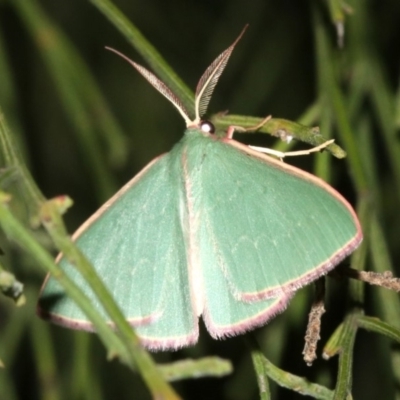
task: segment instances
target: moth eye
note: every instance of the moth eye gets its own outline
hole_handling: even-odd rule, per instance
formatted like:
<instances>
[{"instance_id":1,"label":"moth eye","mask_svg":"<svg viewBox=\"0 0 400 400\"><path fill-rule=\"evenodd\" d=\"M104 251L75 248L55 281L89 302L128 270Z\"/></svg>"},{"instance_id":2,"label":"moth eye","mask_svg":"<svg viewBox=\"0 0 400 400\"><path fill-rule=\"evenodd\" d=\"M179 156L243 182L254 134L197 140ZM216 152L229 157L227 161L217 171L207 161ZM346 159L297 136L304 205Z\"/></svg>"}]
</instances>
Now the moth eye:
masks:
<instances>
[{"instance_id":1,"label":"moth eye","mask_svg":"<svg viewBox=\"0 0 400 400\"><path fill-rule=\"evenodd\" d=\"M211 122L207 121L201 121L200 124L200 128L203 132L207 133L211 133L211 134L215 132L215 128L213 124Z\"/></svg>"}]
</instances>

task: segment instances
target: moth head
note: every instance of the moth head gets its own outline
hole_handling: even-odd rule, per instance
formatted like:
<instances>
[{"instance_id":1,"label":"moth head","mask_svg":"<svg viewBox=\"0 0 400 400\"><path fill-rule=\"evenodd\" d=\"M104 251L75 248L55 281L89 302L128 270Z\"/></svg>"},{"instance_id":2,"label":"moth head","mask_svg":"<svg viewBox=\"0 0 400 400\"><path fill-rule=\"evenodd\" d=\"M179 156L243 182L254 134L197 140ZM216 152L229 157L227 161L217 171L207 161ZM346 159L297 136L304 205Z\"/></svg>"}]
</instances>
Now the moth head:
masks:
<instances>
[{"instance_id":1,"label":"moth head","mask_svg":"<svg viewBox=\"0 0 400 400\"><path fill-rule=\"evenodd\" d=\"M182 116L188 128L196 128L205 133L214 133L215 129L213 125L209 122L201 119L206 112L214 89L236 45L246 30L248 25L246 25L236 40L223 52L213 61L203 74L198 83L196 88L194 106L195 116L191 119L187 110L180 99L173 93L169 87L152 73L142 66L136 63L121 53L114 49L107 47L105 48L120 56L133 66L148 82L173 104Z\"/></svg>"}]
</instances>

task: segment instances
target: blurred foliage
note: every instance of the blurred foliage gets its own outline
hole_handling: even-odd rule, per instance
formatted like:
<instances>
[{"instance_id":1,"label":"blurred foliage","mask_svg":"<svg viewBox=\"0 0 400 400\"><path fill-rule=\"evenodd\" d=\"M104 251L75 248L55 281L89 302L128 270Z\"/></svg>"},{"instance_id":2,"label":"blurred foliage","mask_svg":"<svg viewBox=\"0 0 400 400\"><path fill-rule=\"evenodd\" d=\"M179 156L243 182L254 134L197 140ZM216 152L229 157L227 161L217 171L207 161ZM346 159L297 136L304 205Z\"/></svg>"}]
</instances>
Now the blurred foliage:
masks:
<instances>
[{"instance_id":1,"label":"blurred foliage","mask_svg":"<svg viewBox=\"0 0 400 400\"><path fill-rule=\"evenodd\" d=\"M97 335L75 332L50 325L36 318L35 303L45 273L39 267L50 269L54 266L49 253L56 254L55 247L75 251L60 233L58 217L40 229L36 225L43 216L43 199L68 194L75 202L64 218L69 232L73 232L89 215L152 158L168 150L181 136L185 127L180 116L142 77L103 47L114 47L139 63L149 65L188 103L197 80L212 60L233 41L246 23L251 25L234 52L211 101L210 112L217 113L229 109L230 113L262 118L271 113L277 124L287 119L311 127L317 126L324 137L333 137L349 156L339 161L328 154L292 159L288 162L319 175L336 187L357 209L364 230L365 242L351 258L351 267L379 272L392 271L398 276L400 221L400 79L400 4L397 0L369 1L356 0L260 1L164 1L100 0L59 2L48 0L4 0L0 2L0 55L1 189L13 195L11 199L1 196L0 219L5 233L0 236L2 275L7 277L6 289L22 282L26 304L18 308L12 299L0 296L0 399L150 399L149 391L139 374L134 374L125 366L140 365L133 349L122 363L106 358L125 349L132 336L118 337L104 330L105 349ZM152 354L164 376L175 380L173 387L184 399L291 399L306 394L319 398L346 398L365 399L400 399L400 352L398 347L400 322L400 303L397 293L355 282L328 280L327 312L323 317L319 358L308 368L302 359L307 316L313 294L312 287L300 290L287 310L266 326L255 331L258 342L237 337L222 341L211 340L203 327L198 345L176 352ZM277 139L261 134L237 136L246 143L271 146ZM212 118L224 127L224 116L216 114ZM277 142L278 149L286 148L285 142ZM202 379L178 380L197 375ZM229 364L219 358L232 361L233 373ZM201 359L200 365L188 359ZM129 21L141 32L133 31ZM3 141L11 137L14 144Z\"/></svg>"}]
</instances>

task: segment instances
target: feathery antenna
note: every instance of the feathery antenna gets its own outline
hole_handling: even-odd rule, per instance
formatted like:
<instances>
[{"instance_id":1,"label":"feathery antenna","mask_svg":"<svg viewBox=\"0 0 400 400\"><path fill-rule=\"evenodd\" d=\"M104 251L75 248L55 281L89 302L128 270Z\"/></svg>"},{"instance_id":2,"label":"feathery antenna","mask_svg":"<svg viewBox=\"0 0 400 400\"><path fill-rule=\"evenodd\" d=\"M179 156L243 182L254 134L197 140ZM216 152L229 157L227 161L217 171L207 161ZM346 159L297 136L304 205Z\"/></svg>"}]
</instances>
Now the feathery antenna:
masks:
<instances>
[{"instance_id":1,"label":"feathery antenna","mask_svg":"<svg viewBox=\"0 0 400 400\"><path fill-rule=\"evenodd\" d=\"M185 120L187 126L199 126L202 117L206 111L214 89L222 73L226 66L230 56L236 45L249 25L246 25L234 43L218 56L202 75L197 86L195 96L195 119L191 120L185 107L179 98L172 92L170 88L152 73L142 66L136 63L120 52L107 46L106 49L111 51L118 55L132 65L149 83L173 104Z\"/></svg>"}]
</instances>

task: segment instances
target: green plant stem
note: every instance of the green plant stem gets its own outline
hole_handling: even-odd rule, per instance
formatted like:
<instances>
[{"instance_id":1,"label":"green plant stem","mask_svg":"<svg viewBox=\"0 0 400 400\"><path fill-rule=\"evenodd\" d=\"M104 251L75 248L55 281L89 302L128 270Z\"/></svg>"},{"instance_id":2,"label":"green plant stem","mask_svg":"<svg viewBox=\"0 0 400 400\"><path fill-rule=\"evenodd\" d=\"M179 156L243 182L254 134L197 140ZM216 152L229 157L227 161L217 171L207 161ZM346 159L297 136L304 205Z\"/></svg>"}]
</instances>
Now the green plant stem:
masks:
<instances>
[{"instance_id":1,"label":"green plant stem","mask_svg":"<svg viewBox=\"0 0 400 400\"><path fill-rule=\"evenodd\" d=\"M267 133L284 140L291 137L314 146L320 145L328 141L325 137L321 135L318 128L310 127L288 120L276 118L271 118L261 127L256 131L259 133ZM220 129L224 131L231 126L236 126L242 128L252 128L258 125L262 120L261 118L236 115L227 115L217 114L212 117L211 121ZM326 147L326 150L336 157L339 158L344 158L347 153L336 144L332 143ZM244 132L237 130L241 133L254 133L254 131Z\"/></svg>"},{"instance_id":2,"label":"green plant stem","mask_svg":"<svg viewBox=\"0 0 400 400\"><path fill-rule=\"evenodd\" d=\"M305 378L300 377L287 372L280 369L271 363L262 353L255 339L252 334L246 335L246 342L252 354L253 364L257 374L257 378L259 385L261 399L269 399L268 377L273 380L279 385L292 390L303 395L307 395L320 400L332 400L333 395L332 391L320 385L308 382Z\"/></svg>"},{"instance_id":3,"label":"green plant stem","mask_svg":"<svg viewBox=\"0 0 400 400\"><path fill-rule=\"evenodd\" d=\"M259 349L251 349L251 356L255 372L256 372L256 377L258 385L260 398L262 400L267 400L271 399L271 395L270 390L268 376L268 368L266 368L266 364L264 355L262 353Z\"/></svg>"},{"instance_id":4,"label":"green plant stem","mask_svg":"<svg viewBox=\"0 0 400 400\"><path fill-rule=\"evenodd\" d=\"M32 204L31 216L37 208L45 199L37 187L31 175L22 161L21 155L14 142L4 116L0 108L0 150L3 157L6 168L15 170L18 177L23 183L27 197L27 204Z\"/></svg>"},{"instance_id":5,"label":"green plant stem","mask_svg":"<svg viewBox=\"0 0 400 400\"><path fill-rule=\"evenodd\" d=\"M171 382L172 381L194 378L211 377L222 377L231 373L233 369L231 362L217 357L205 357L196 360L188 359L167 364L159 364L158 368L166 380Z\"/></svg>"},{"instance_id":6,"label":"green plant stem","mask_svg":"<svg viewBox=\"0 0 400 400\"><path fill-rule=\"evenodd\" d=\"M351 395L352 378L353 358L354 344L357 331L357 323L356 323L359 310L355 310L347 316L337 340L337 345L339 349L339 362L337 380L333 400L341 400L349 398Z\"/></svg>"}]
</instances>

